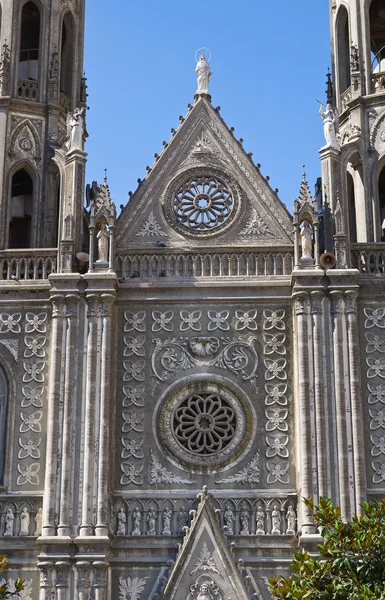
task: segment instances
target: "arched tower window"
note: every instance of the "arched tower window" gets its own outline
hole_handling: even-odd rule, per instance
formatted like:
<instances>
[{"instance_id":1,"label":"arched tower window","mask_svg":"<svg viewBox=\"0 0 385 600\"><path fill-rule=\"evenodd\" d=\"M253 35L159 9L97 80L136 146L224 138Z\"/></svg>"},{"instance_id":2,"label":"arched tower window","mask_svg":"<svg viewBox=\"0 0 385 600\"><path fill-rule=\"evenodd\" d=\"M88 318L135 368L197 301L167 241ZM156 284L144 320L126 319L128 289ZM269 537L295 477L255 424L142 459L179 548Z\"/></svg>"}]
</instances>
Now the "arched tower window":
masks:
<instances>
[{"instance_id":1,"label":"arched tower window","mask_svg":"<svg viewBox=\"0 0 385 600\"><path fill-rule=\"evenodd\" d=\"M356 213L356 205L355 198L354 181L352 175L349 173L347 173L347 183L348 205L349 225L350 241L353 243L357 242L357 236Z\"/></svg>"},{"instance_id":2,"label":"arched tower window","mask_svg":"<svg viewBox=\"0 0 385 600\"><path fill-rule=\"evenodd\" d=\"M72 95L73 77L74 47L74 24L70 13L66 13L63 20L62 28L61 51L60 89L70 99Z\"/></svg>"},{"instance_id":3,"label":"arched tower window","mask_svg":"<svg viewBox=\"0 0 385 600\"><path fill-rule=\"evenodd\" d=\"M350 87L351 83L350 70L350 46L349 23L348 13L345 7L341 7L338 14L337 21L337 62L338 74L339 94L341 94Z\"/></svg>"},{"instance_id":4,"label":"arched tower window","mask_svg":"<svg viewBox=\"0 0 385 600\"><path fill-rule=\"evenodd\" d=\"M383 167L379 174L378 183L379 210L380 216L381 233L382 237L380 240L385 241L385 185L385 167Z\"/></svg>"},{"instance_id":5,"label":"arched tower window","mask_svg":"<svg viewBox=\"0 0 385 600\"><path fill-rule=\"evenodd\" d=\"M47 247L56 247L58 244L58 235L59 221L60 201L61 192L60 181L60 172L58 167L54 161L51 161L48 167L46 183L46 200L45 221L44 225L45 231L45 236L44 245Z\"/></svg>"},{"instance_id":6,"label":"arched tower window","mask_svg":"<svg viewBox=\"0 0 385 600\"><path fill-rule=\"evenodd\" d=\"M373 72L385 72L385 4L384 0L372 0L369 11L370 33L370 40Z\"/></svg>"},{"instance_id":7,"label":"arched tower window","mask_svg":"<svg viewBox=\"0 0 385 600\"><path fill-rule=\"evenodd\" d=\"M5 441L6 423L7 418L8 394L9 396L7 379L3 370L0 365L0 485L4 484L3 483L4 471L5 457L6 445Z\"/></svg>"},{"instance_id":8,"label":"arched tower window","mask_svg":"<svg viewBox=\"0 0 385 600\"><path fill-rule=\"evenodd\" d=\"M40 31L41 21L39 9L34 2L30 1L23 5L21 20L20 45L20 49L18 75L21 79L38 81L40 45Z\"/></svg>"},{"instance_id":9,"label":"arched tower window","mask_svg":"<svg viewBox=\"0 0 385 600\"><path fill-rule=\"evenodd\" d=\"M9 237L9 248L27 248L31 247L31 223L33 211L33 183L31 177L25 169L21 169L14 174L12 178L11 197L11 217Z\"/></svg>"}]
</instances>

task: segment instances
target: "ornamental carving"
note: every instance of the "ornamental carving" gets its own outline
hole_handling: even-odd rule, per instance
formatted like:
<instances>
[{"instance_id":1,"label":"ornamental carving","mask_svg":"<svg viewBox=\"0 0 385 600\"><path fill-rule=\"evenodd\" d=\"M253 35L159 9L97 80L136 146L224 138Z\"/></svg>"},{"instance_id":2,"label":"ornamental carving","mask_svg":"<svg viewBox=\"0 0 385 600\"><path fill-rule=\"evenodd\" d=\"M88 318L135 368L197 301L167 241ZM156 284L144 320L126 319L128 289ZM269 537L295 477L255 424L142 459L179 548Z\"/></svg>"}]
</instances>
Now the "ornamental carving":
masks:
<instances>
[{"instance_id":1,"label":"ornamental carving","mask_svg":"<svg viewBox=\"0 0 385 600\"><path fill-rule=\"evenodd\" d=\"M238 456L245 450L251 435L250 425L253 421L252 410L248 400L230 382L221 380L219 384L206 377L179 383L172 391L168 393L162 403L156 420L159 429L160 439L165 447L181 464L202 470L218 467L229 462Z\"/></svg>"},{"instance_id":2,"label":"ornamental carving","mask_svg":"<svg viewBox=\"0 0 385 600\"><path fill-rule=\"evenodd\" d=\"M164 340L157 338L153 340L155 347L151 359L153 374L161 381L165 381L173 374L180 370L186 370L196 367L215 367L221 369L228 369L246 381L250 381L254 386L258 363L258 357L255 346L257 338L253 336L233 338L221 338L220 343L223 348L218 347L216 354L212 356L216 338L206 338L206 342L198 342L196 338L191 349L191 340L182 337L168 338ZM203 358L204 347L208 348L211 354L206 354L207 359ZM203 344L199 347L200 357L196 356L197 344Z\"/></svg>"},{"instance_id":3,"label":"ornamental carving","mask_svg":"<svg viewBox=\"0 0 385 600\"><path fill-rule=\"evenodd\" d=\"M233 221L240 211L241 201L240 188L236 182L217 168L205 167L199 167L185 171L167 187L164 197L164 209L166 218L173 228L183 235L196 236L205 236L223 232Z\"/></svg>"}]
</instances>

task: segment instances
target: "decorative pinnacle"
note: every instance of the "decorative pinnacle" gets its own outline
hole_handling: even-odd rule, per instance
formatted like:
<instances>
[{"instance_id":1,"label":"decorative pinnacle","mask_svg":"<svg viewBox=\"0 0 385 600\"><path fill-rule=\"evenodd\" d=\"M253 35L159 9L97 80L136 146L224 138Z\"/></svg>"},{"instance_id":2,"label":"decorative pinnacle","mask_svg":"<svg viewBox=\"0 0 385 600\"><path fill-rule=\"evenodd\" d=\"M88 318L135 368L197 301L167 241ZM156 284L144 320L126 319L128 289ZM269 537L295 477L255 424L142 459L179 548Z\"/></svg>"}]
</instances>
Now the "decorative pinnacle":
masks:
<instances>
[{"instance_id":1,"label":"decorative pinnacle","mask_svg":"<svg viewBox=\"0 0 385 600\"><path fill-rule=\"evenodd\" d=\"M104 184L107 185L107 168L105 168L104 171Z\"/></svg>"}]
</instances>

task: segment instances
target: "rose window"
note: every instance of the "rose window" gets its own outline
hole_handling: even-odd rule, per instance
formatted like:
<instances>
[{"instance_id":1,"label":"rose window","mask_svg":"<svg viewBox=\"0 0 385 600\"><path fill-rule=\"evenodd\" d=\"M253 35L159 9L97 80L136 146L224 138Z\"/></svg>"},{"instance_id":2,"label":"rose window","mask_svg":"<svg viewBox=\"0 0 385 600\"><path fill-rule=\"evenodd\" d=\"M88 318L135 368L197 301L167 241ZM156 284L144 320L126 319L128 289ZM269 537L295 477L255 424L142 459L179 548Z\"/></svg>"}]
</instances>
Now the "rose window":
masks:
<instances>
[{"instance_id":1,"label":"rose window","mask_svg":"<svg viewBox=\"0 0 385 600\"><path fill-rule=\"evenodd\" d=\"M232 195L224 182L219 179L212 177L195 177L190 179L181 186L175 195L174 202L174 213L179 223L190 229L197 231L203 231L212 229L220 225L226 221L232 212L233 206L233 200Z\"/></svg>"},{"instance_id":2,"label":"rose window","mask_svg":"<svg viewBox=\"0 0 385 600\"><path fill-rule=\"evenodd\" d=\"M161 442L177 462L196 470L202 471L221 467L236 459L246 448L252 433L251 423L255 420L249 400L244 395L232 382L223 379L219 382L207 377L201 376L195 380L179 382L172 387L161 401L158 415L154 416Z\"/></svg>"},{"instance_id":3,"label":"rose window","mask_svg":"<svg viewBox=\"0 0 385 600\"><path fill-rule=\"evenodd\" d=\"M220 451L228 445L234 436L236 423L236 417L234 409L225 402L220 396L213 394L192 394L185 400L175 412L174 419L174 428L175 436L181 445L182 445L192 452L197 452L203 454L210 454Z\"/></svg>"}]
</instances>

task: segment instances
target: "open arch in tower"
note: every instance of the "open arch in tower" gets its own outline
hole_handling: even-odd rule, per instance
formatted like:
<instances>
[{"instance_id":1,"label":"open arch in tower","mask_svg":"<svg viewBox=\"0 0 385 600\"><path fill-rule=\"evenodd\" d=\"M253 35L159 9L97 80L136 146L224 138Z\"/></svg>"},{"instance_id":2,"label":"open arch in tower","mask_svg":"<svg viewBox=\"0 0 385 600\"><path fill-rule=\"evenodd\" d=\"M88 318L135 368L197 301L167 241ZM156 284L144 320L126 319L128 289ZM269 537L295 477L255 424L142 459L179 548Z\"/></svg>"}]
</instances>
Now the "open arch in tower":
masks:
<instances>
[{"instance_id":1,"label":"open arch in tower","mask_svg":"<svg viewBox=\"0 0 385 600\"><path fill-rule=\"evenodd\" d=\"M73 19L70 13L66 12L63 18L61 36L61 57L60 80L60 90L70 99L72 95L73 77L74 48L75 28Z\"/></svg>"},{"instance_id":2,"label":"open arch in tower","mask_svg":"<svg viewBox=\"0 0 385 600\"><path fill-rule=\"evenodd\" d=\"M45 228L45 241L44 245L48 247L56 247L58 244L60 207L61 197L61 179L59 167L52 159L48 166L46 182L46 187Z\"/></svg>"},{"instance_id":3,"label":"open arch in tower","mask_svg":"<svg viewBox=\"0 0 385 600\"><path fill-rule=\"evenodd\" d=\"M350 68L350 45L349 22L349 17L347 9L343 6L340 7L337 17L337 37L336 35L337 43L337 52L339 69L338 72L338 78L339 94L341 94L350 87L351 83Z\"/></svg>"},{"instance_id":4,"label":"open arch in tower","mask_svg":"<svg viewBox=\"0 0 385 600\"><path fill-rule=\"evenodd\" d=\"M385 0L372 0L370 4L369 11L370 35L370 47L372 59L372 68L374 72L381 72L385 71Z\"/></svg>"},{"instance_id":5,"label":"open arch in tower","mask_svg":"<svg viewBox=\"0 0 385 600\"><path fill-rule=\"evenodd\" d=\"M350 238L352 242L366 242L368 234L367 229L367 225L365 201L365 191L363 177L363 170L362 159L358 152L355 152L349 159L347 173L347 192L349 219L349 224Z\"/></svg>"},{"instance_id":6,"label":"open arch in tower","mask_svg":"<svg viewBox=\"0 0 385 600\"><path fill-rule=\"evenodd\" d=\"M34 187L32 178L25 168L21 168L12 176L11 191L11 215L9 230L9 248L27 248L31 247L31 224L33 212L34 194Z\"/></svg>"},{"instance_id":7,"label":"open arch in tower","mask_svg":"<svg viewBox=\"0 0 385 600\"><path fill-rule=\"evenodd\" d=\"M23 6L21 15L20 36L20 45L19 58L18 75L21 79L38 81L39 71L40 43L41 16L38 5L30 0Z\"/></svg>"}]
</instances>

